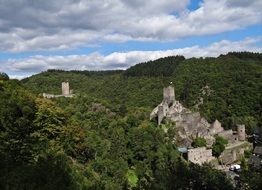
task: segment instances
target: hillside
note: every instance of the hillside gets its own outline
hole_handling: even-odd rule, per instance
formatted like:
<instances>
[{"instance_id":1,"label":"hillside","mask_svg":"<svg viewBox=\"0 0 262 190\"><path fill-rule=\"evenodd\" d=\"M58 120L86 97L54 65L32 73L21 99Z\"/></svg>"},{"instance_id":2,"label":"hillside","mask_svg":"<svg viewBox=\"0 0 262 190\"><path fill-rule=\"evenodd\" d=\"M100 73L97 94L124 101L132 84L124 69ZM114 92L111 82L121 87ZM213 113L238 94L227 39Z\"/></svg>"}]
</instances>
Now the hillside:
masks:
<instances>
[{"instance_id":1,"label":"hillside","mask_svg":"<svg viewBox=\"0 0 262 190\"><path fill-rule=\"evenodd\" d=\"M261 125L261 54L243 53L232 53L216 58L185 59L181 57L169 57L136 65L125 71L102 71L98 72L84 71L62 71L52 70L35 75L21 81L9 79L5 73L0 73L0 189L76 189L173 189L240 189L246 184L252 189L258 189L261 184L261 173L246 168L240 175L240 180L235 188L223 172L215 169L210 165L204 165L200 166L190 162L181 157L174 142L176 131L173 124L164 125L166 132L153 121L149 121L149 114L153 107L162 100L162 88L173 81L176 91L176 97L186 106L194 110L199 109L202 114L210 120L217 118L228 128L233 128L236 123L243 122L247 125L249 132L254 128ZM60 94L61 82L68 80L77 95L72 98L45 99L37 95L43 92ZM153 71L159 71L157 75L152 76Z\"/></svg>"},{"instance_id":2,"label":"hillside","mask_svg":"<svg viewBox=\"0 0 262 190\"><path fill-rule=\"evenodd\" d=\"M22 81L23 85L37 94L44 92L56 93L60 93L60 85L62 81L68 80L75 93L81 93L86 94L103 102L108 105L116 112L122 112L121 115L139 108L144 108L149 112L162 99L162 88L172 81L174 84L176 92L176 99L180 100L184 105L192 109L199 109L202 115L211 122L218 118L226 128L230 128L234 127L236 123L245 123L249 131L256 126L262 126L261 115L262 67L262 54L256 53L240 52L242 53L229 53L226 55L222 55L217 58L196 58L186 59L181 56L161 58L161 59L144 63L138 64L124 71L110 71L98 72L76 71L58 71L54 70L41 73L33 76Z\"/></svg>"},{"instance_id":3,"label":"hillside","mask_svg":"<svg viewBox=\"0 0 262 190\"><path fill-rule=\"evenodd\" d=\"M231 182L222 172L214 169L210 165L201 166L186 162L178 153L175 146L172 142L173 136L172 129L168 134L147 119L148 117L142 109L124 116L117 114L91 97L85 95L81 95L74 98L60 98L55 101L37 97L23 87L19 81L5 78L0 80L0 181L0 189L35 189L39 190L58 189L72 190L89 189L107 189L111 190L120 189L182 189L186 188L195 189L217 189L221 186L225 189L233 189ZM257 175L255 185L259 183L260 175Z\"/></svg>"}]
</instances>

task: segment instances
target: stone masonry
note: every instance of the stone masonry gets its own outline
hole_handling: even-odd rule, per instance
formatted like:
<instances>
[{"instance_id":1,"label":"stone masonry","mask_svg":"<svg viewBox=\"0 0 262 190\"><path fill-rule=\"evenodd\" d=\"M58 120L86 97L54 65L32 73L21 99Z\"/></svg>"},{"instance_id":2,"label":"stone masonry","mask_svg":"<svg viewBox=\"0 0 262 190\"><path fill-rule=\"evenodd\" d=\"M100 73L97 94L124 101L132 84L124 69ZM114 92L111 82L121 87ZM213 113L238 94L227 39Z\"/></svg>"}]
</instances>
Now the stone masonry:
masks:
<instances>
[{"instance_id":1,"label":"stone masonry","mask_svg":"<svg viewBox=\"0 0 262 190\"><path fill-rule=\"evenodd\" d=\"M212 156L212 149L206 149L206 147L198 147L200 148L188 149L188 161L190 161L196 164L202 165L203 163L207 163L215 159L216 158Z\"/></svg>"},{"instance_id":2,"label":"stone masonry","mask_svg":"<svg viewBox=\"0 0 262 190\"><path fill-rule=\"evenodd\" d=\"M69 82L62 82L62 95L66 95L65 96L70 94L70 91L69 88L70 90L69 86Z\"/></svg>"},{"instance_id":3,"label":"stone masonry","mask_svg":"<svg viewBox=\"0 0 262 190\"><path fill-rule=\"evenodd\" d=\"M212 150L204 147L192 149L191 145L194 139L198 137L201 137L205 139L207 143L207 148L211 148L216 136L220 136L228 140L228 145L225 151L220 157L227 163L233 162L240 158L243 154L245 146L243 147L247 142L245 141L246 137L244 125L237 125L237 131L229 130L225 130L222 126L220 122L216 120L211 124L197 112L193 112L182 105L179 101L175 100L175 92L173 86L169 86L163 89L163 100L158 106L154 108L150 115L150 119L157 118L158 125L161 125L164 119L168 122L169 121L173 121L176 123L175 128L177 132L174 141L178 146L183 147L189 148L188 155L188 160L193 161L191 162L202 164L203 162L211 160ZM229 159L230 156L233 159Z\"/></svg>"},{"instance_id":4,"label":"stone masonry","mask_svg":"<svg viewBox=\"0 0 262 190\"><path fill-rule=\"evenodd\" d=\"M72 90L70 90L69 83L70 82L62 82L61 88L62 90L62 94L58 95L51 94L45 93L42 94L44 98L51 98L66 97L73 97L74 95Z\"/></svg>"}]
</instances>

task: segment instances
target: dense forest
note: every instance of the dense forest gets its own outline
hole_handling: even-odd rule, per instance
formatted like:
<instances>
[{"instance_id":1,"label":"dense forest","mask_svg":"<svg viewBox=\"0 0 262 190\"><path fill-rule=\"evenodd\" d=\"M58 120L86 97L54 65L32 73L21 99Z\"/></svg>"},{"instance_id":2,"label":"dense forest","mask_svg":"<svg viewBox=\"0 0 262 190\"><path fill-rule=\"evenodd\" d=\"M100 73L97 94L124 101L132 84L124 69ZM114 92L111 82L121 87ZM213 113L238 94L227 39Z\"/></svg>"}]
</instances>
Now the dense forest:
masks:
<instances>
[{"instance_id":1,"label":"dense forest","mask_svg":"<svg viewBox=\"0 0 262 190\"><path fill-rule=\"evenodd\" d=\"M198 111L211 122L218 118L226 128L234 128L237 123L245 123L249 133L261 130L262 123L261 119L262 103L261 95L262 89L262 54L245 52L241 53L231 53L214 58L196 58L186 59L182 56L169 57L136 65L124 71L71 71L49 70L20 81L11 79L4 73L0 73L0 189L39 189L43 190L56 189L180 189L244 189L248 187L252 189L260 189L262 174L249 169L242 170L237 184L233 185L223 172L214 169L208 164L201 166L189 163L177 152L177 148L173 141L175 131L172 125L166 125L167 133L153 121L149 121L149 113L162 99L162 88L173 81L176 92L176 99L182 102L185 106ZM44 92L48 93L61 94L61 81L69 81L75 95L73 98L44 99L40 95Z\"/></svg>"}]
</instances>

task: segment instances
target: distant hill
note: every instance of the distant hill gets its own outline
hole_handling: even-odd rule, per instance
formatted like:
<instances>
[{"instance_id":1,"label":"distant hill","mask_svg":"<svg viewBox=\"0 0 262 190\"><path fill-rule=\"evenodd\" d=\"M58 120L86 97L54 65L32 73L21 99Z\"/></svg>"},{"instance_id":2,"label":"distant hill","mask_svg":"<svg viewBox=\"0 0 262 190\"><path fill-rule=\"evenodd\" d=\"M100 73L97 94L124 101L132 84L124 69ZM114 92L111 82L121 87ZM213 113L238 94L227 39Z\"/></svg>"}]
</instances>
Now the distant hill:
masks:
<instances>
[{"instance_id":1,"label":"distant hill","mask_svg":"<svg viewBox=\"0 0 262 190\"><path fill-rule=\"evenodd\" d=\"M156 77L164 77L171 76L176 70L176 69L183 60L184 62L185 58L182 56L168 56L170 57L161 58L154 61L150 61L143 63L141 63L131 67L124 72L125 76L137 76Z\"/></svg>"},{"instance_id":2,"label":"distant hill","mask_svg":"<svg viewBox=\"0 0 262 190\"><path fill-rule=\"evenodd\" d=\"M186 59L182 56L173 56L135 65L124 71L70 71L50 70L22 80L24 86L37 94L45 92L52 93L60 93L61 81L69 81L74 93L83 93L100 100L111 106L113 110L119 111L123 110L132 111L139 108L144 108L149 111L161 101L162 97L162 88L167 85L172 81L175 87L176 98L189 108L199 110L201 114L211 122L218 118L226 128L232 128L238 123L245 123L249 131L256 126L262 126L262 100L261 96L262 88L262 53L238 52L233 52L226 55L222 55L216 58L196 58Z\"/></svg>"}]
</instances>

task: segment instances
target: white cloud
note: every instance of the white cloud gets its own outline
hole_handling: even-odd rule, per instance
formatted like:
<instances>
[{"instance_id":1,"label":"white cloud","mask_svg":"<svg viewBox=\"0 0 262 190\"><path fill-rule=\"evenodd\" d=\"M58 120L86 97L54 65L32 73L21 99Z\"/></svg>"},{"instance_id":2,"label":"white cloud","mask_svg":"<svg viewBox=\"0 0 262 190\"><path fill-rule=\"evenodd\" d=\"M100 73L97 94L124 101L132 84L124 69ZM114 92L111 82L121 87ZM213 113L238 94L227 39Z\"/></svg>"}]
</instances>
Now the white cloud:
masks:
<instances>
[{"instance_id":1,"label":"white cloud","mask_svg":"<svg viewBox=\"0 0 262 190\"><path fill-rule=\"evenodd\" d=\"M190 36L195 36L220 33L237 29L262 22L262 0L245 0L241 1L233 0L204 0L198 9L190 12L187 8L190 0L166 0L162 1L158 0L143 1L133 0L101 0L97 1L91 0L59 0L53 1L9 0L7 1L0 1L0 40L1 42L0 51L6 51L17 52L41 50L67 49L84 46L91 46L103 41L120 42L131 40L147 41L148 40L174 40Z\"/></svg>"},{"instance_id":2,"label":"white cloud","mask_svg":"<svg viewBox=\"0 0 262 190\"><path fill-rule=\"evenodd\" d=\"M9 71L10 73L19 72L31 74L50 69L77 70L96 70L119 69L125 69L133 65L138 63L157 59L163 57L175 55L183 55L187 58L194 57L215 57L221 54L225 54L233 50L236 51L243 51L262 52L262 48L255 45L257 44L255 43L262 42L262 38L248 38L241 41L233 41L223 40L212 44L205 47L194 46L183 48L174 49L158 51L139 51L119 52L115 52L108 55L104 55L97 53L93 53L86 55L79 55L57 56L43 56L39 55L30 57L25 59L10 59L6 62L1 64L1 69Z\"/></svg>"}]
</instances>

